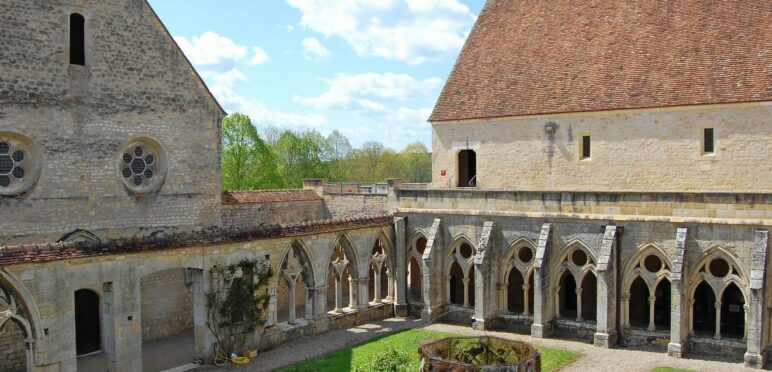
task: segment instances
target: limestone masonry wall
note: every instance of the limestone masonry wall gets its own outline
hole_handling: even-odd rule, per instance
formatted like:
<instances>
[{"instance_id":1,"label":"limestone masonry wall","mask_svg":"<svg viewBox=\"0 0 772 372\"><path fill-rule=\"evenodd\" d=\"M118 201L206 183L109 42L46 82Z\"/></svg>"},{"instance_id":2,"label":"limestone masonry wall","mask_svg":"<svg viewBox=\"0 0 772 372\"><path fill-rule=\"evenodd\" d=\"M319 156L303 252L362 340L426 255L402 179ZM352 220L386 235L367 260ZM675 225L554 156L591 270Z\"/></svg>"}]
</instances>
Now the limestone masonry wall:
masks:
<instances>
[{"instance_id":1,"label":"limestone masonry wall","mask_svg":"<svg viewBox=\"0 0 772 372\"><path fill-rule=\"evenodd\" d=\"M611 111L531 116L497 119L434 123L432 127L433 175L432 188L454 188L458 183L457 157L460 150L469 148L476 151L477 161L478 187L482 189L630 191L721 191L768 192L772 190L772 120L772 104L758 103L694 106L671 108ZM703 128L714 127L715 155L702 154ZM581 159L580 146L584 135L591 136L591 159ZM447 176L440 175L445 169Z\"/></svg>"},{"instance_id":2,"label":"limestone masonry wall","mask_svg":"<svg viewBox=\"0 0 772 372\"><path fill-rule=\"evenodd\" d=\"M148 275L141 279L140 287L142 323L142 336L143 342L153 340L193 329L193 305L192 286L185 284L184 269L177 268L162 271Z\"/></svg>"},{"instance_id":3,"label":"limestone masonry wall","mask_svg":"<svg viewBox=\"0 0 772 372\"><path fill-rule=\"evenodd\" d=\"M19 372L26 371L25 346L23 334L21 330L13 321L8 321L0 330L1 337L0 338L0 371L15 372Z\"/></svg>"},{"instance_id":4,"label":"limestone masonry wall","mask_svg":"<svg viewBox=\"0 0 772 372\"><path fill-rule=\"evenodd\" d=\"M10 0L0 2L0 50L13 52L0 60L0 136L10 133L31 138L33 150L31 157L40 173L39 181L26 193L16 197L0 197L0 243L54 241L76 229L89 230L103 239L141 234L167 229L192 229L220 222L215 209L220 204L219 143L219 122L223 114L144 0L120 0L44 1ZM161 190L145 195L133 195L123 183L118 166L122 155L121 147L140 137L150 138L160 144L166 157L167 175ZM69 18L74 11L86 18L86 66L69 65ZM35 169L26 169L27 175Z\"/></svg>"},{"instance_id":5,"label":"limestone masonry wall","mask_svg":"<svg viewBox=\"0 0 772 372\"><path fill-rule=\"evenodd\" d=\"M223 204L221 208L222 212L222 221L224 226L241 226L245 227L256 226L262 224L278 224L308 221L322 220L332 218L324 202L322 199L310 201L290 202L247 203L233 204Z\"/></svg>"},{"instance_id":6,"label":"limestone masonry wall","mask_svg":"<svg viewBox=\"0 0 772 372\"><path fill-rule=\"evenodd\" d=\"M325 194L324 197L326 205L333 217L358 217L370 215L386 214L389 213L389 199L387 195L367 194Z\"/></svg>"}]
</instances>

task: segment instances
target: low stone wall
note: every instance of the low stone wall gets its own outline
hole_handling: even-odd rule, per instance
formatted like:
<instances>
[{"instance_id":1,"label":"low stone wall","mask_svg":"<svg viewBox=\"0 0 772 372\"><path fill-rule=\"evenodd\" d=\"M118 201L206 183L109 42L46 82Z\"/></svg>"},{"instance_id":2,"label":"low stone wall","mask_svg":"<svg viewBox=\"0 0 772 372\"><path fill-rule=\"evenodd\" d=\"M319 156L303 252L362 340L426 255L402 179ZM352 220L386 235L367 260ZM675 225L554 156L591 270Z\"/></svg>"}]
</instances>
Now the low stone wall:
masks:
<instances>
[{"instance_id":1,"label":"low stone wall","mask_svg":"<svg viewBox=\"0 0 772 372\"><path fill-rule=\"evenodd\" d=\"M660 330L652 332L642 329L637 329L631 328L629 329L625 329L620 332L620 343L628 347L641 348L649 348L662 351L666 351L670 340L670 334L669 330Z\"/></svg>"},{"instance_id":2,"label":"low stone wall","mask_svg":"<svg viewBox=\"0 0 772 372\"><path fill-rule=\"evenodd\" d=\"M387 195L369 194L325 194L324 197L327 207L334 218L343 217L356 217L372 215L389 214L389 199Z\"/></svg>"},{"instance_id":3,"label":"low stone wall","mask_svg":"<svg viewBox=\"0 0 772 372\"><path fill-rule=\"evenodd\" d=\"M331 218L330 214L325 205L324 200L320 199L318 200L279 202L245 203L222 204L221 208L223 225L230 227L251 227L258 226L262 224L281 224L308 221L322 220Z\"/></svg>"},{"instance_id":4,"label":"low stone wall","mask_svg":"<svg viewBox=\"0 0 772 372\"><path fill-rule=\"evenodd\" d=\"M350 328L370 322L390 318L394 316L394 305L390 303L384 303L382 304L372 305L366 308L358 310L354 312L346 312L339 314L328 313L314 321L307 321L303 319L298 319L298 323L293 325L287 323L283 323L267 328L259 337L258 350L268 350L276 347L285 342L299 338L312 336L332 330Z\"/></svg>"},{"instance_id":5,"label":"low stone wall","mask_svg":"<svg viewBox=\"0 0 772 372\"><path fill-rule=\"evenodd\" d=\"M524 334L530 334L531 330L531 326L533 323L533 317L529 316L510 314L501 314L493 319L493 329L502 330Z\"/></svg>"},{"instance_id":6,"label":"low stone wall","mask_svg":"<svg viewBox=\"0 0 772 372\"><path fill-rule=\"evenodd\" d=\"M468 308L457 306L447 306L447 309L442 319L443 322L451 323L466 326L471 326L472 322L472 318L474 315L474 308Z\"/></svg>"},{"instance_id":7,"label":"low stone wall","mask_svg":"<svg viewBox=\"0 0 772 372\"><path fill-rule=\"evenodd\" d=\"M141 320L143 341L149 341L181 333L193 328L193 301L192 288L185 284L184 269L171 269L148 275L141 279Z\"/></svg>"},{"instance_id":8,"label":"low stone wall","mask_svg":"<svg viewBox=\"0 0 772 372\"><path fill-rule=\"evenodd\" d=\"M720 340L715 340L711 338L693 338L688 341L688 349L690 353L709 356L716 359L723 360L727 360L742 361L747 348L746 343L739 340L724 339Z\"/></svg>"},{"instance_id":9,"label":"low stone wall","mask_svg":"<svg viewBox=\"0 0 772 372\"><path fill-rule=\"evenodd\" d=\"M21 372L26 371L26 359L24 338L22 330L14 322L9 320L0 330L0 371L15 372Z\"/></svg>"},{"instance_id":10,"label":"low stone wall","mask_svg":"<svg viewBox=\"0 0 772 372\"><path fill-rule=\"evenodd\" d=\"M554 333L561 337L585 340L593 340L597 327L595 322L578 322L573 320L563 319L556 319L553 324Z\"/></svg>"}]
</instances>

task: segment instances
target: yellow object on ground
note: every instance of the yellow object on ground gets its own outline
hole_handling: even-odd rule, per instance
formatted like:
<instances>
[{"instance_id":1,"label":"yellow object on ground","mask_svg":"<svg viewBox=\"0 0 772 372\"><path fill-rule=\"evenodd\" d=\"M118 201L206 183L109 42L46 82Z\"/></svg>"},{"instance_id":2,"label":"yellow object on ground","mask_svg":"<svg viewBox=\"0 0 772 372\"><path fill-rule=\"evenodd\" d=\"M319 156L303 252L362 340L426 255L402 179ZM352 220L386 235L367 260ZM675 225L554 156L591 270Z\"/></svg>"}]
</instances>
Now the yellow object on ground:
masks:
<instances>
[{"instance_id":1,"label":"yellow object on ground","mask_svg":"<svg viewBox=\"0 0 772 372\"><path fill-rule=\"evenodd\" d=\"M229 359L231 360L230 361L235 364L244 365L248 364L250 361L251 360L247 357L233 357Z\"/></svg>"}]
</instances>

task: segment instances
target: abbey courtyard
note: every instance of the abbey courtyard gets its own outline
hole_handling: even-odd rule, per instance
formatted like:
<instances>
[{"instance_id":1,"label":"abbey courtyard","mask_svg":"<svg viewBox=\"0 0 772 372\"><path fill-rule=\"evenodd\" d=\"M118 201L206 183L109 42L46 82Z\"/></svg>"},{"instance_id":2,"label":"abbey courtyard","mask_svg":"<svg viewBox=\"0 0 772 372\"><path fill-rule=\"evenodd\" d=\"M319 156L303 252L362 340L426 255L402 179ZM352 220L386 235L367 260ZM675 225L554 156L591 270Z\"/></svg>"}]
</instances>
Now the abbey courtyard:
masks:
<instances>
[{"instance_id":1,"label":"abbey courtyard","mask_svg":"<svg viewBox=\"0 0 772 372\"><path fill-rule=\"evenodd\" d=\"M392 178L366 187L351 188L322 179L305 179L302 189L221 192L221 124L226 114L146 0L0 0L0 371L145 371L149 346L170 338L185 339L186 354L211 367L223 346L263 353L383 319L409 319L413 327L442 324L523 337L633 353L641 349L660 357L664 366L684 358L732 363L735 368L765 368L772 335L772 281L768 248L772 209L772 2L676 1L544 1L487 0L430 115L432 139L432 182L418 184Z\"/></svg>"}]
</instances>

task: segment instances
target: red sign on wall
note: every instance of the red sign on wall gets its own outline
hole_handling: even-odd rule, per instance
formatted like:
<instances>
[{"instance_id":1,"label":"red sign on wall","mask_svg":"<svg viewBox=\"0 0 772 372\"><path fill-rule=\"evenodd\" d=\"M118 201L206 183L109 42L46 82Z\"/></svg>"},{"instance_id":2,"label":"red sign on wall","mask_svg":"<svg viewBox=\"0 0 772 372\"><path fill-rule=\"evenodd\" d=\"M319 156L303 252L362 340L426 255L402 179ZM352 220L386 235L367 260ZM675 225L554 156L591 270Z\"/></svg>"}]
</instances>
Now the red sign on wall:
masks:
<instances>
[{"instance_id":1,"label":"red sign on wall","mask_svg":"<svg viewBox=\"0 0 772 372\"><path fill-rule=\"evenodd\" d=\"M446 170L442 169L444 170L441 170L441 176L446 176L447 173Z\"/></svg>"}]
</instances>

